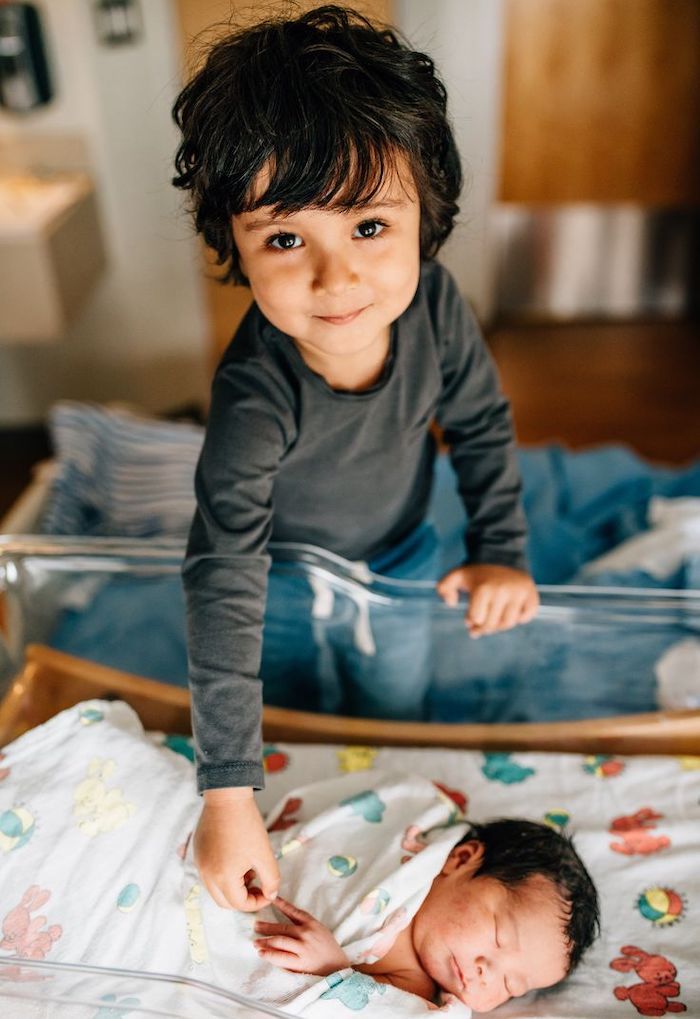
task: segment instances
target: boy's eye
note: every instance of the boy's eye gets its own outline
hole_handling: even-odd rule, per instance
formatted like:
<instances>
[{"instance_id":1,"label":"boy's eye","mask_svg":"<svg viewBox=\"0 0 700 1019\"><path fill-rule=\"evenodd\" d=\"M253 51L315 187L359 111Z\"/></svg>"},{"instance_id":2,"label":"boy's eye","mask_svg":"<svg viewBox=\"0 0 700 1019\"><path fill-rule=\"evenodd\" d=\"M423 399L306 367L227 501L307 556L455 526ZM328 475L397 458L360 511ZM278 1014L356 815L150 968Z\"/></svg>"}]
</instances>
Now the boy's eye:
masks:
<instances>
[{"instance_id":1,"label":"boy's eye","mask_svg":"<svg viewBox=\"0 0 700 1019\"><path fill-rule=\"evenodd\" d=\"M356 233L352 236L357 236L359 231L359 236L364 239L372 239L384 231L387 225L381 221L377 220L367 220L359 224L356 228Z\"/></svg>"},{"instance_id":2,"label":"boy's eye","mask_svg":"<svg viewBox=\"0 0 700 1019\"><path fill-rule=\"evenodd\" d=\"M281 232L269 238L266 242L266 246L279 250L292 250L300 246L302 240L299 236L292 233L285 232ZM296 243L298 240L299 244Z\"/></svg>"},{"instance_id":3,"label":"boy's eye","mask_svg":"<svg viewBox=\"0 0 700 1019\"><path fill-rule=\"evenodd\" d=\"M286 251L294 250L302 246L303 242L300 236L290 232L280 232L265 240L265 246L275 250ZM368 239L373 239L378 236L387 228L387 224L379 220L366 220L357 225L353 234L353 238Z\"/></svg>"}]
</instances>

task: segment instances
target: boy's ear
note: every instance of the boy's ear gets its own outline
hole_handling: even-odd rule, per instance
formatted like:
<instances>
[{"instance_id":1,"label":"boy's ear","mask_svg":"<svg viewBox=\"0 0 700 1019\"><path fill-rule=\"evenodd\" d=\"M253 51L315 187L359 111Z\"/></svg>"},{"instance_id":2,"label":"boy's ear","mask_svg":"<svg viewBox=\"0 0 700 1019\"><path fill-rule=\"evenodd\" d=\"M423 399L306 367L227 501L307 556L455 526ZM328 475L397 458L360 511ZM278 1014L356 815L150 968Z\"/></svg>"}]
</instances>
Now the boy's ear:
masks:
<instances>
[{"instance_id":1,"label":"boy's ear","mask_svg":"<svg viewBox=\"0 0 700 1019\"><path fill-rule=\"evenodd\" d=\"M451 851L441 871L442 875L448 875L459 871L462 876L473 876L481 866L484 856L484 844L476 839L471 839L455 846Z\"/></svg>"}]
</instances>

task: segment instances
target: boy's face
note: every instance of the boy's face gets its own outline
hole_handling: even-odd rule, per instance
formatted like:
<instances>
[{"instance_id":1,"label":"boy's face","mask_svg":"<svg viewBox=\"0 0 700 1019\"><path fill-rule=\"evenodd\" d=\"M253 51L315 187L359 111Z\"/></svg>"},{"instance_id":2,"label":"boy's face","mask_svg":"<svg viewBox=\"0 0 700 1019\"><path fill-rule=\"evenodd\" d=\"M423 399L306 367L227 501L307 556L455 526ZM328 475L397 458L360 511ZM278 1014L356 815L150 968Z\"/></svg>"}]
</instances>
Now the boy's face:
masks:
<instances>
[{"instance_id":1,"label":"boy's face","mask_svg":"<svg viewBox=\"0 0 700 1019\"><path fill-rule=\"evenodd\" d=\"M344 359L359 359L388 336L388 327L409 306L418 285L420 265L420 202L405 159L397 160L398 173L388 179L371 206L349 211L308 207L296 213L274 217L271 206L233 216L233 234L241 264L259 308L270 322L293 339L311 366L342 365Z\"/></svg>"},{"instance_id":2,"label":"boy's face","mask_svg":"<svg viewBox=\"0 0 700 1019\"><path fill-rule=\"evenodd\" d=\"M483 857L483 846L474 840L454 848L414 919L412 931L413 945L423 968L439 986L452 993L477 1012L486 1012L530 990L551 986L564 978L568 969L568 953L562 918L562 908L553 884L544 876L534 875L513 890L491 877L475 875Z\"/></svg>"}]
</instances>

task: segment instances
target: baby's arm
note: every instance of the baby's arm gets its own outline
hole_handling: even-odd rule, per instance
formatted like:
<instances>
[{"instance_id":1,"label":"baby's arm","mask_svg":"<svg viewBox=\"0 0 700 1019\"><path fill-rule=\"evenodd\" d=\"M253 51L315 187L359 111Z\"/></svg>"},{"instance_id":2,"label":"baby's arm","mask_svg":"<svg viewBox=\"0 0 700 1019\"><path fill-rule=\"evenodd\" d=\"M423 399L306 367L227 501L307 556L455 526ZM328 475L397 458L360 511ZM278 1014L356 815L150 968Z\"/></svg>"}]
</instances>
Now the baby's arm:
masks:
<instances>
[{"instance_id":1,"label":"baby's arm","mask_svg":"<svg viewBox=\"0 0 700 1019\"><path fill-rule=\"evenodd\" d=\"M256 948L261 957L275 965L290 971L325 976L352 965L330 930L311 915L278 896L273 904L289 919L290 923L280 923L257 921L255 925L256 932L264 936L255 941ZM435 984L424 972L413 969L407 969L389 973L370 973L373 979L416 995L427 1001L429 1008L438 1008L431 1003L435 992ZM366 973L366 966L354 967Z\"/></svg>"},{"instance_id":2,"label":"baby's arm","mask_svg":"<svg viewBox=\"0 0 700 1019\"><path fill-rule=\"evenodd\" d=\"M257 921L255 925L256 932L264 936L255 941L255 947L262 958L281 968L291 971L323 976L351 966L350 962L330 930L309 914L287 901L277 896L273 905L289 918L290 923L280 923Z\"/></svg>"}]
</instances>

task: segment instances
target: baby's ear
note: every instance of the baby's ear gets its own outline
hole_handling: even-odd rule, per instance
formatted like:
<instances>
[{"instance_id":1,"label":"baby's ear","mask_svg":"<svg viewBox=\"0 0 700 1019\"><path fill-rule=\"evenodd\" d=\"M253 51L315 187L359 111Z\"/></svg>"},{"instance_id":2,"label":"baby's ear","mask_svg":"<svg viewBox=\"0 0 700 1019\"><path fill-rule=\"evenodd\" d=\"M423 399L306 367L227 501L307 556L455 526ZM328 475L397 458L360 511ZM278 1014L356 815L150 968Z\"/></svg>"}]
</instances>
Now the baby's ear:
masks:
<instances>
[{"instance_id":1,"label":"baby's ear","mask_svg":"<svg viewBox=\"0 0 700 1019\"><path fill-rule=\"evenodd\" d=\"M453 847L442 869L442 873L446 875L459 871L464 876L475 874L481 866L484 856L484 844L476 839L470 839Z\"/></svg>"}]
</instances>

